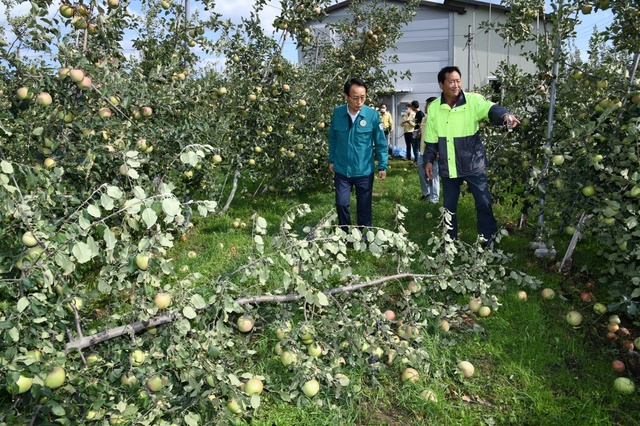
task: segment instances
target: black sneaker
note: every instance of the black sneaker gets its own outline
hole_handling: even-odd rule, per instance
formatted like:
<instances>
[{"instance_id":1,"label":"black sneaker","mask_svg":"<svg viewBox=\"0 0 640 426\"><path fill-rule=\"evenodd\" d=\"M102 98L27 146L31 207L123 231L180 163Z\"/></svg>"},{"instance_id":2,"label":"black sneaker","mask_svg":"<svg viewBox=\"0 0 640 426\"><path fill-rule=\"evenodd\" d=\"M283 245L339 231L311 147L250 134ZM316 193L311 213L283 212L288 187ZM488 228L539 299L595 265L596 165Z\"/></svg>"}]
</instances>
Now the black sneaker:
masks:
<instances>
[{"instance_id":1,"label":"black sneaker","mask_svg":"<svg viewBox=\"0 0 640 426\"><path fill-rule=\"evenodd\" d=\"M420 201L423 202L428 200L429 199L429 195L423 195L422 197L421 195Z\"/></svg>"}]
</instances>

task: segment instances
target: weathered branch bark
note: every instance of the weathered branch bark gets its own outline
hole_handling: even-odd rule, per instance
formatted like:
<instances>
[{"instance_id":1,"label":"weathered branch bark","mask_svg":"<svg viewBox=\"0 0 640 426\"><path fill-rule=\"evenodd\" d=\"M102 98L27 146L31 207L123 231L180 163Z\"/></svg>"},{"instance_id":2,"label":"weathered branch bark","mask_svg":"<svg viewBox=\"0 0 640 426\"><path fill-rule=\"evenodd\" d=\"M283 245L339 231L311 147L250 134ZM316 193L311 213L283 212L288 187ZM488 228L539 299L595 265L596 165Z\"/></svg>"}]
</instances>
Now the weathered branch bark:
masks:
<instances>
[{"instance_id":1,"label":"weathered branch bark","mask_svg":"<svg viewBox=\"0 0 640 426\"><path fill-rule=\"evenodd\" d=\"M136 333L148 328L158 326L169 323L183 316L177 311L167 314L165 314L145 321L141 321L111 329L103 332L84 337L68 343L65 348L67 352L72 349L83 349L93 345L99 343L130 333ZM435 277L436 275L402 273L390 276L386 276L370 281L339 287L324 291L325 294L330 296L336 294L350 292L373 286L390 281L411 277L416 278L424 278ZM267 295L241 298L236 300L237 304L280 303L299 300L305 297L299 294L289 294L287 295Z\"/></svg>"},{"instance_id":2,"label":"weathered branch bark","mask_svg":"<svg viewBox=\"0 0 640 426\"><path fill-rule=\"evenodd\" d=\"M169 314L165 314L145 321L140 321L130 324L118 327L102 332L81 338L77 340L67 343L65 348L66 352L72 349L81 349L86 348L92 345L106 341L116 337L119 337L129 333L136 333L148 328L163 325L171 322L182 317L180 313L176 311Z\"/></svg>"}]
</instances>

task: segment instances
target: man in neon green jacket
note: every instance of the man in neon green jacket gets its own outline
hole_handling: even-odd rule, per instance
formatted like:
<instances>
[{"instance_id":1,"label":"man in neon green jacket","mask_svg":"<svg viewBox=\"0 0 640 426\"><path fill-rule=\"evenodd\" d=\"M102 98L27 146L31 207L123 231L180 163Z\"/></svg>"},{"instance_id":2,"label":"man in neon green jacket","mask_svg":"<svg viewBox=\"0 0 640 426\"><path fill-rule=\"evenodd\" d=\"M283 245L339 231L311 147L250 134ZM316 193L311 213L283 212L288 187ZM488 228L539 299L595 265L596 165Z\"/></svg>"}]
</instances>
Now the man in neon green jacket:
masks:
<instances>
[{"instance_id":1,"label":"man in neon green jacket","mask_svg":"<svg viewBox=\"0 0 640 426\"><path fill-rule=\"evenodd\" d=\"M496 125L507 124L511 131L520 121L503 107L487 100L479 94L462 92L461 72L456 66L448 66L438 72L438 82L442 93L440 99L431 103L428 109L428 119L426 132L423 136L426 147L424 154L425 172L429 178L433 179L433 163L439 153L438 163L442 186L445 209L452 213L452 219L448 233L453 240L458 234L456 213L461 184L466 181L475 201L478 233L483 237L485 246L490 244L498 230L491 206L491 198L488 188L486 174L487 157L480 135L478 121L487 120Z\"/></svg>"},{"instance_id":2,"label":"man in neon green jacket","mask_svg":"<svg viewBox=\"0 0 640 426\"><path fill-rule=\"evenodd\" d=\"M362 227L372 227L372 193L375 169L374 155L378 162L377 169L379 179L385 179L388 159L388 148L378 111L365 105L367 88L363 80L354 77L344 84L344 96L346 103L334 109L328 136L329 142L329 169L334 175L334 182L336 194L336 205L339 223L345 232L351 224L350 207L350 199L351 191L355 186L357 207L357 224Z\"/></svg>"}]
</instances>

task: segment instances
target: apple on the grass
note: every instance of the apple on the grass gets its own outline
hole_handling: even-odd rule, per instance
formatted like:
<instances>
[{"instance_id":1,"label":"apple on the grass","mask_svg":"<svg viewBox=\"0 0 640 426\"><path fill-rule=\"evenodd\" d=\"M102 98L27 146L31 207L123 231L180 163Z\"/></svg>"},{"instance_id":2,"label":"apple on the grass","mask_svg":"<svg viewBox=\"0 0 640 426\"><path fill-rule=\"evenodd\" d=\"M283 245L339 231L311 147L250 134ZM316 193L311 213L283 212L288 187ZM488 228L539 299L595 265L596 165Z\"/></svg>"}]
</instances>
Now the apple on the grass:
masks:
<instances>
[{"instance_id":1,"label":"apple on the grass","mask_svg":"<svg viewBox=\"0 0 640 426\"><path fill-rule=\"evenodd\" d=\"M566 319L569 324L573 326L578 326L582 322L582 318L583 318L580 312L573 310L566 315Z\"/></svg>"},{"instance_id":2,"label":"apple on the grass","mask_svg":"<svg viewBox=\"0 0 640 426\"><path fill-rule=\"evenodd\" d=\"M542 290L541 294L544 299L549 300L553 299L555 296L555 291L549 288L546 288Z\"/></svg>"},{"instance_id":3,"label":"apple on the grass","mask_svg":"<svg viewBox=\"0 0 640 426\"><path fill-rule=\"evenodd\" d=\"M444 319L440 321L438 325L444 332L448 332L450 329L450 324L446 319L445 321Z\"/></svg>"},{"instance_id":4,"label":"apple on the grass","mask_svg":"<svg viewBox=\"0 0 640 426\"><path fill-rule=\"evenodd\" d=\"M99 116L103 118L107 118L111 117L112 114L110 109L107 107L101 107L98 112Z\"/></svg>"},{"instance_id":5,"label":"apple on the grass","mask_svg":"<svg viewBox=\"0 0 640 426\"><path fill-rule=\"evenodd\" d=\"M158 309L164 309L168 307L171 303L171 298L170 294L164 292L162 293L158 293L154 298L154 302Z\"/></svg>"},{"instance_id":6,"label":"apple on the grass","mask_svg":"<svg viewBox=\"0 0 640 426\"><path fill-rule=\"evenodd\" d=\"M626 377L619 377L614 380L614 389L620 393L627 395L632 395L635 391L635 386L634 382L630 379Z\"/></svg>"},{"instance_id":7,"label":"apple on the grass","mask_svg":"<svg viewBox=\"0 0 640 426\"><path fill-rule=\"evenodd\" d=\"M482 306L482 302L480 299L476 298L472 298L469 303L469 309L473 312L478 312L481 306Z\"/></svg>"},{"instance_id":8,"label":"apple on the grass","mask_svg":"<svg viewBox=\"0 0 640 426\"><path fill-rule=\"evenodd\" d=\"M395 315L394 311L390 310L386 310L384 313L385 318L389 321L391 321L395 320Z\"/></svg>"},{"instance_id":9,"label":"apple on the grass","mask_svg":"<svg viewBox=\"0 0 640 426\"><path fill-rule=\"evenodd\" d=\"M517 292L517 298L520 300L527 300L527 293L525 291L521 290Z\"/></svg>"},{"instance_id":10,"label":"apple on the grass","mask_svg":"<svg viewBox=\"0 0 640 426\"><path fill-rule=\"evenodd\" d=\"M303 386L302 385L302 390L305 395L310 398L314 396L318 393L320 389L320 385L318 381L316 379L312 379L306 382L305 382Z\"/></svg>"},{"instance_id":11,"label":"apple on the grass","mask_svg":"<svg viewBox=\"0 0 640 426\"><path fill-rule=\"evenodd\" d=\"M491 311L490 307L486 306L483 306L479 308L478 313L479 316L484 318L490 316L491 312Z\"/></svg>"},{"instance_id":12,"label":"apple on the grass","mask_svg":"<svg viewBox=\"0 0 640 426\"><path fill-rule=\"evenodd\" d=\"M467 361L460 361L457 365L457 366L459 370L465 378L469 378L470 377L474 374L475 370L474 366L469 362Z\"/></svg>"},{"instance_id":13,"label":"apple on the grass","mask_svg":"<svg viewBox=\"0 0 640 426\"><path fill-rule=\"evenodd\" d=\"M252 330L254 325L253 319L246 315L242 315L244 316L239 317L237 321L237 326L240 332L246 333Z\"/></svg>"},{"instance_id":14,"label":"apple on the grass","mask_svg":"<svg viewBox=\"0 0 640 426\"><path fill-rule=\"evenodd\" d=\"M402 372L401 379L404 382L415 382L419 380L419 373L416 369L409 367Z\"/></svg>"},{"instance_id":15,"label":"apple on the grass","mask_svg":"<svg viewBox=\"0 0 640 426\"><path fill-rule=\"evenodd\" d=\"M625 371L626 367L624 363L620 360L614 360L612 363L612 369L615 371L620 373Z\"/></svg>"},{"instance_id":16,"label":"apple on the grass","mask_svg":"<svg viewBox=\"0 0 640 426\"><path fill-rule=\"evenodd\" d=\"M600 303L595 303L593 307L594 311L595 312L602 315L602 314L606 313L608 309L604 304Z\"/></svg>"}]
</instances>

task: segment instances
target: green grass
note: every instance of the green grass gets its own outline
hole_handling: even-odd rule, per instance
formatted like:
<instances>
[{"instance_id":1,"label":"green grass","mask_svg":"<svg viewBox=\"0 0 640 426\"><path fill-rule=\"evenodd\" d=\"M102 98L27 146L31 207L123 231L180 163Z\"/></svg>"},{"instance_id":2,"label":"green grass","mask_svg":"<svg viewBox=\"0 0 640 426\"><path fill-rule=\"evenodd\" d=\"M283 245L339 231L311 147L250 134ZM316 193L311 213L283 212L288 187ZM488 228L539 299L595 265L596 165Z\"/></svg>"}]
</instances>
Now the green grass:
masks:
<instances>
[{"instance_id":1,"label":"green grass","mask_svg":"<svg viewBox=\"0 0 640 426\"><path fill-rule=\"evenodd\" d=\"M429 369L417 383L407 385L399 381L399 366L375 371L369 366L349 365L344 368L352 381L338 400L327 397L332 406L299 405L284 402L276 395L265 392L260 410L250 423L258 425L330 425L624 425L638 424L635 418L640 409L637 395L626 397L615 393L611 384L616 376L609 367L620 349L604 337L603 322L578 296L582 283L589 279L591 272L581 267L601 264L595 243L586 241L580 243L574 257L574 274L560 274L553 271L554 260L536 259L528 245L535 237L531 226L519 230L512 226L520 220L518 207L512 205L509 195L502 194L505 201L494 208L500 225L510 224L510 235L501 242L500 248L514 255L510 266L535 276L559 295L552 301L543 300L538 291L529 291L529 301L518 300L515 295L518 288L510 288L501 298L502 307L488 318L461 317L448 335L429 328L424 344L430 354ZM270 232L274 232L282 215L295 204L308 203L313 211L303 222L312 226L332 209L334 200L331 187L319 191L284 197L271 195L237 198L228 216L199 219L186 242L178 244L172 253L178 270L184 265L211 278L225 274L241 266L251 254L251 217L255 212L267 219ZM419 201L420 191L416 168L402 161L392 160L388 179L374 183L374 225L394 229L394 206L399 202L409 209L404 223L412 240L424 248L432 231L438 232L439 206ZM259 331L253 348L260 354L253 361L255 370L275 382L285 383L289 374L271 351L276 337ZM475 213L471 194L460 197L459 225L464 241L475 241ZM393 272L393 265L384 265L363 255L359 267L362 273ZM458 360L469 360L477 367L474 376L463 380L453 372ZM580 310L586 317L581 327L573 329L563 319L570 309ZM419 394L427 387L438 395L438 402L427 402ZM278 306L270 306L261 311L267 321L278 315ZM560 260L568 243L568 237L560 237L556 245ZM234 217L248 223L246 228L232 228ZM596 296L605 298L604 289L597 289ZM198 256L190 259L186 253L196 251ZM277 282L278 276L275 270L272 280Z\"/></svg>"}]
</instances>

